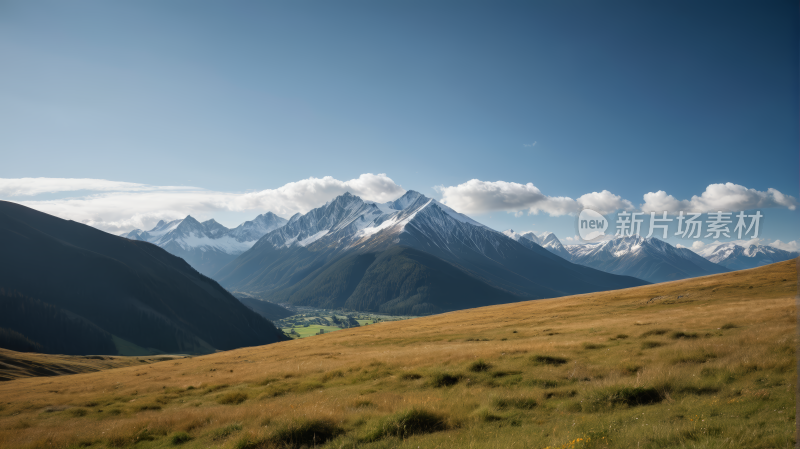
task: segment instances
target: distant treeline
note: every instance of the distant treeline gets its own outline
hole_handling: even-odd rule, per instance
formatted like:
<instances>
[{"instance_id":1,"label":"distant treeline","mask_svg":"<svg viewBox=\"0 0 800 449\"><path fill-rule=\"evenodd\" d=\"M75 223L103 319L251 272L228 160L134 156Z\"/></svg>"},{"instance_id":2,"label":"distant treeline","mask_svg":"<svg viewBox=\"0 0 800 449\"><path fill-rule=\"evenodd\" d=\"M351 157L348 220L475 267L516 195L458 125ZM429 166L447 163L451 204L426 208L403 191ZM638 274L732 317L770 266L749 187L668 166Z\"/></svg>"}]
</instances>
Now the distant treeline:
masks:
<instances>
[{"instance_id":1,"label":"distant treeline","mask_svg":"<svg viewBox=\"0 0 800 449\"><path fill-rule=\"evenodd\" d=\"M17 351L72 355L95 354L118 354L110 334L79 318L70 317L68 313L57 307L33 298L27 297L15 292L10 292L0 289L0 347Z\"/></svg>"},{"instance_id":2,"label":"distant treeline","mask_svg":"<svg viewBox=\"0 0 800 449\"><path fill-rule=\"evenodd\" d=\"M0 328L0 348L4 348L19 352L43 352L43 347L39 344L32 341L23 335L10 329Z\"/></svg>"}]
</instances>

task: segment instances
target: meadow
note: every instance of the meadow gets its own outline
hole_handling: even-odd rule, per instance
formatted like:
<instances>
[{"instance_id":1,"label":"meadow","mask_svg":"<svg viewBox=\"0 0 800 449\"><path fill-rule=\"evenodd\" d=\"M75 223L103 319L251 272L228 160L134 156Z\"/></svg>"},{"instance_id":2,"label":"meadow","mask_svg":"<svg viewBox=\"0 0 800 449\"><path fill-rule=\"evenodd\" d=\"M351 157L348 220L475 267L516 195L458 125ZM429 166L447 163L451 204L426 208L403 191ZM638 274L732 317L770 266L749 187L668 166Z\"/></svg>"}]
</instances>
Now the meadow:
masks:
<instances>
[{"instance_id":1,"label":"meadow","mask_svg":"<svg viewBox=\"0 0 800 449\"><path fill-rule=\"evenodd\" d=\"M408 320L374 324L296 340L183 359L68 376L19 379L0 383L0 447L19 448L99 447L350 448L790 448L795 446L795 399L797 380L797 262L793 260L755 269L629 289L473 309Z\"/></svg>"},{"instance_id":2,"label":"meadow","mask_svg":"<svg viewBox=\"0 0 800 449\"><path fill-rule=\"evenodd\" d=\"M395 316L366 313L358 313L308 308L303 308L301 313L272 322L289 337L295 339L318 335L322 333L327 333L349 328L369 325L389 321L394 321L412 318L407 316Z\"/></svg>"}]
</instances>

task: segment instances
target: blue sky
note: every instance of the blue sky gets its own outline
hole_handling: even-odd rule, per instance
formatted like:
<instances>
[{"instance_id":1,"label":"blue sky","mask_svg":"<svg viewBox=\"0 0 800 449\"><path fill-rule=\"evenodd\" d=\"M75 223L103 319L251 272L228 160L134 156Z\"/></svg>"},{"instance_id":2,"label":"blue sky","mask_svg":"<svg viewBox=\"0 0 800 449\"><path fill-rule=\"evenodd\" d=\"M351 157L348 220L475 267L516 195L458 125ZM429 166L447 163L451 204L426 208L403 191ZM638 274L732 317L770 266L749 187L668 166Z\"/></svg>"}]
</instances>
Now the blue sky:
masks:
<instances>
[{"instance_id":1,"label":"blue sky","mask_svg":"<svg viewBox=\"0 0 800 449\"><path fill-rule=\"evenodd\" d=\"M533 184L544 196L573 198L606 190L640 208L645 193L663 191L681 201L702 195L710 185L730 183L767 194L769 188L798 199L800 157L798 149L798 8L796 2L594 2L557 1L527 2L311 2L99 1L59 2L0 1L0 152L0 178L80 178L161 186L190 186L228 194L278 189L289 183L328 176L345 183L367 173L387 175L394 183L442 200L447 187L453 196L468 194L457 187L474 179L487 183ZM574 234L574 215L529 214L523 199L511 213L488 206L468 209L477 220L497 229L553 231L562 239ZM110 194L91 185L76 191L57 187L36 196L0 189L0 197L86 222L99 223L97 210L87 219L78 200ZM798 212L774 201L764 209L763 238L797 241ZM192 213L233 225L264 210L186 206ZM134 222L114 216L101 229L116 231ZM135 209L129 215L154 219L160 212ZM103 200L137 201L127 185L126 195ZM158 207L152 189L142 198ZM171 203L170 213L184 213Z\"/></svg>"}]
</instances>

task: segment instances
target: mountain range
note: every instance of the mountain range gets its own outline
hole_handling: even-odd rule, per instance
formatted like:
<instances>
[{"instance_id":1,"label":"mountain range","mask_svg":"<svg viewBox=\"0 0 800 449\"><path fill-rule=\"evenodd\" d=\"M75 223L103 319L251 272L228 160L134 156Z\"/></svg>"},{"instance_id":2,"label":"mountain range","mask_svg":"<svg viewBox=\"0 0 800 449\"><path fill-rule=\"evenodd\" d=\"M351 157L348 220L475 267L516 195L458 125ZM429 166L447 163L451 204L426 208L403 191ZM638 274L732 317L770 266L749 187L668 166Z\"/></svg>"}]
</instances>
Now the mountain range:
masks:
<instances>
[{"instance_id":1,"label":"mountain range","mask_svg":"<svg viewBox=\"0 0 800 449\"><path fill-rule=\"evenodd\" d=\"M83 224L60 219L11 202L0 201L0 248L4 249L0 263L0 328L7 329L6 335L21 335L49 352L73 354L144 353L206 353L279 341L285 338L270 322L244 305L214 281L199 273L183 260L152 244L112 235Z\"/></svg>"},{"instance_id":2,"label":"mountain range","mask_svg":"<svg viewBox=\"0 0 800 449\"><path fill-rule=\"evenodd\" d=\"M634 234L634 236L621 236L603 242L578 245L569 245L565 247L570 254L570 260L576 263L601 269L607 272L632 276L652 282L663 282L727 272L726 268L709 261L687 248L678 248L656 238L645 238Z\"/></svg>"},{"instance_id":3,"label":"mountain range","mask_svg":"<svg viewBox=\"0 0 800 449\"><path fill-rule=\"evenodd\" d=\"M514 256L496 253L509 243L500 243L496 232L438 202L413 191L396 200L382 204L369 202L348 194L306 214L297 214L287 220L268 212L231 230L212 220L200 223L191 216L167 223L162 221L150 231L133 230L125 237L151 242L184 259L201 272L218 280L230 288L259 293L278 301L304 303L292 286L311 281L303 276L347 252L373 253L385 250L392 245L405 246L434 256L448 262L468 275L503 291L497 297L508 294L518 297L548 295L546 285L533 285L519 269L505 266ZM502 234L540 256L554 255L566 261L614 274L635 277L650 282L662 282L755 267L792 258L799 255L767 246L750 245L746 248L734 243L712 244L697 253L685 248L673 246L656 238L616 237L604 242L564 246L553 233L516 232L508 229ZM297 257L287 257L285 253L300 247L309 249L310 255L298 250ZM260 242L259 250L245 255L263 236L270 245ZM298 288L308 294L319 292L311 287ZM321 299L309 301L318 304L333 304ZM555 288L549 295L564 293ZM322 251L318 239L326 242ZM364 302L354 297L351 302Z\"/></svg>"},{"instance_id":4,"label":"mountain range","mask_svg":"<svg viewBox=\"0 0 800 449\"><path fill-rule=\"evenodd\" d=\"M564 246L554 234L550 232L545 232L538 236L532 232L520 234L512 230L503 231L503 234L522 244L527 247L532 248L534 243L546 249L552 253L567 260L571 260L571 256Z\"/></svg>"},{"instance_id":5,"label":"mountain range","mask_svg":"<svg viewBox=\"0 0 800 449\"><path fill-rule=\"evenodd\" d=\"M134 230L122 236L130 239L150 242L185 260L201 273L210 276L249 248L265 234L286 224L287 220L272 213L268 212L231 230L212 219L200 223L191 216L169 222L161 221L150 231Z\"/></svg>"},{"instance_id":6,"label":"mountain range","mask_svg":"<svg viewBox=\"0 0 800 449\"><path fill-rule=\"evenodd\" d=\"M232 291L245 292L275 302L326 308L342 308L405 315L420 315L487 305L642 285L643 281L631 277L611 275L602 271L571 263L539 245L524 245L461 214L441 203L412 190L398 199L385 203L368 202L348 192L305 214L296 214L283 226L267 233L250 248L213 275L222 285Z\"/></svg>"},{"instance_id":7,"label":"mountain range","mask_svg":"<svg viewBox=\"0 0 800 449\"><path fill-rule=\"evenodd\" d=\"M508 229L504 234L526 246L538 245L571 262L596 268L607 272L635 277L651 282L661 282L720 273L732 270L747 269L791 259L800 256L797 252L790 252L764 245L747 245L747 247L732 242L709 244L697 252L681 247L676 247L656 238L645 238L638 236L615 237L603 242L563 246L553 233L543 233L538 236L532 232L520 234Z\"/></svg>"},{"instance_id":8,"label":"mountain range","mask_svg":"<svg viewBox=\"0 0 800 449\"><path fill-rule=\"evenodd\" d=\"M698 251L701 256L714 263L724 267L730 270L737 270L753 268L799 257L800 252L791 252L772 247L773 246L750 244L745 246L730 242L727 243L715 243L709 244Z\"/></svg>"}]
</instances>

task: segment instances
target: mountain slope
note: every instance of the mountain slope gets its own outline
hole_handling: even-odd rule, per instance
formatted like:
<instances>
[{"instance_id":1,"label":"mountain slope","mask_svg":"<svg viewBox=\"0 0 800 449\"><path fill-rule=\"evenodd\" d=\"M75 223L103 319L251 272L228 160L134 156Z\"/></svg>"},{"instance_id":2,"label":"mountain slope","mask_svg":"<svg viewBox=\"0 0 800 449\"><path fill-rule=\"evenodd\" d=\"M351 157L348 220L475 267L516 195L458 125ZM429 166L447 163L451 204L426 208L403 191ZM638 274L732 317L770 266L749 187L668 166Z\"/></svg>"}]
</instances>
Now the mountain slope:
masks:
<instances>
[{"instance_id":1,"label":"mountain slope","mask_svg":"<svg viewBox=\"0 0 800 449\"><path fill-rule=\"evenodd\" d=\"M567 251L563 245L554 234L550 232L546 232L539 236L531 232L520 234L510 229L502 233L526 247L532 248L534 244L538 245L566 260L571 260L571 254Z\"/></svg>"},{"instance_id":2,"label":"mountain slope","mask_svg":"<svg viewBox=\"0 0 800 449\"><path fill-rule=\"evenodd\" d=\"M270 212L267 212L230 230L212 219L201 223L191 216L170 222L160 221L151 231L134 230L123 236L130 239L145 241L156 244L172 254L182 258L198 271L208 276L212 276L222 267L233 260L240 254L248 249L260 238L267 233L284 225L288 221Z\"/></svg>"},{"instance_id":3,"label":"mountain slope","mask_svg":"<svg viewBox=\"0 0 800 449\"><path fill-rule=\"evenodd\" d=\"M0 264L0 288L48 303L67 311L73 316L91 323L101 329L139 346L165 352L207 353L215 350L270 343L282 338L272 324L248 309L215 282L199 273L182 260L149 243L117 237L81 224L57 218L14 203L0 201L0 247L4 249Z\"/></svg>"},{"instance_id":4,"label":"mountain slope","mask_svg":"<svg viewBox=\"0 0 800 449\"><path fill-rule=\"evenodd\" d=\"M329 308L344 307L367 311L400 310L407 314L413 309L427 313L519 300L642 285L641 280L615 276L568 262L538 245L527 247L417 192L410 191L398 200L382 204L366 202L348 193L304 215L296 215L283 227L267 234L251 248L218 272L217 277L222 285L233 290L256 293L275 301ZM418 280L422 273L432 284L428 291L419 290L423 286ZM475 294L468 294L461 289L461 284L470 285ZM374 272L384 273L386 277L372 276ZM390 282L389 273L398 278Z\"/></svg>"},{"instance_id":5,"label":"mountain slope","mask_svg":"<svg viewBox=\"0 0 800 449\"><path fill-rule=\"evenodd\" d=\"M68 312L53 305L17 294L0 292L0 327L17 332L41 346L36 352L71 355L92 354L115 354L117 351L111 334L84 320L70 316ZM0 344L3 349L20 350L13 347Z\"/></svg>"},{"instance_id":6,"label":"mountain slope","mask_svg":"<svg viewBox=\"0 0 800 449\"><path fill-rule=\"evenodd\" d=\"M720 265L731 270L738 270L752 268L795 258L800 256L799 252L789 252L765 245L747 245L746 247L732 242L726 243L717 243L708 245L696 253L713 263Z\"/></svg>"},{"instance_id":7,"label":"mountain slope","mask_svg":"<svg viewBox=\"0 0 800 449\"><path fill-rule=\"evenodd\" d=\"M709 262L686 248L676 248L656 238L643 238L639 236L620 237L594 244L572 245L566 247L571 254L573 262L617 274L632 276L652 282L663 282L727 272L726 268Z\"/></svg>"}]
</instances>

